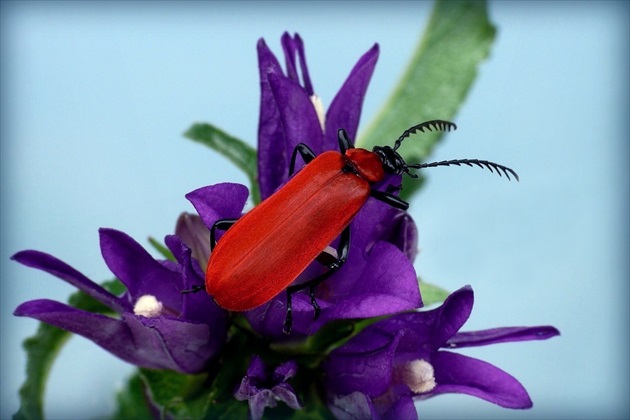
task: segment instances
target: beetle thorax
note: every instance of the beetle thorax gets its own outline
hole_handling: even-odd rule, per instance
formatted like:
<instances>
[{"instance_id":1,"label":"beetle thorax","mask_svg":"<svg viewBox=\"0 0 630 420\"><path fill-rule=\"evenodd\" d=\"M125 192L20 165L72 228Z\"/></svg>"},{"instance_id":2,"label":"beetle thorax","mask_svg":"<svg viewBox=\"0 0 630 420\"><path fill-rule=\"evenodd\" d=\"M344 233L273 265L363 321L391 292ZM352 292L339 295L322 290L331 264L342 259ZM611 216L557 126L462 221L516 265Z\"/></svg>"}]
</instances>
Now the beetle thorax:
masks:
<instances>
[{"instance_id":1,"label":"beetle thorax","mask_svg":"<svg viewBox=\"0 0 630 420\"><path fill-rule=\"evenodd\" d=\"M373 153L379 157L381 161L381 164L385 172L392 174L400 175L407 171L407 165L405 161L394 149L389 146L375 146L373 149Z\"/></svg>"},{"instance_id":2,"label":"beetle thorax","mask_svg":"<svg viewBox=\"0 0 630 420\"><path fill-rule=\"evenodd\" d=\"M352 167L353 171L359 175L360 177L373 184L382 180L385 174L381 160L376 154L365 149L359 148L350 148L345 153L345 157L347 161Z\"/></svg>"}]
</instances>

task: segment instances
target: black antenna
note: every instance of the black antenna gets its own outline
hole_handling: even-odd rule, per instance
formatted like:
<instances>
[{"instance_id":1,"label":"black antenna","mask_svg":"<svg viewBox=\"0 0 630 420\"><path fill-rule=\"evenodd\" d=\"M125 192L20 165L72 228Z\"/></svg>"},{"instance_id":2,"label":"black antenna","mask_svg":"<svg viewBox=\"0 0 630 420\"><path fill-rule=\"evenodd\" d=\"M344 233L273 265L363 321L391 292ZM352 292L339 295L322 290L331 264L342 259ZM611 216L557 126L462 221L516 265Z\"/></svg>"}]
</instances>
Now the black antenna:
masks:
<instances>
[{"instance_id":1,"label":"black antenna","mask_svg":"<svg viewBox=\"0 0 630 420\"><path fill-rule=\"evenodd\" d=\"M420 169L432 167L456 165L460 166L463 164L471 167L475 165L481 168L486 168L494 173L493 168L499 176L502 176L501 170L510 181L510 174L512 174L518 182L519 180L519 176L515 171L507 167L490 161L474 159L455 159L457 160L452 160L410 165L405 166L408 168ZM413 177L413 175L406 170L404 171Z\"/></svg>"},{"instance_id":2,"label":"black antenna","mask_svg":"<svg viewBox=\"0 0 630 420\"><path fill-rule=\"evenodd\" d=\"M456 126L454 123L442 120L430 120L432 121L427 121L412 127L403 132L403 133L396 141L393 148L394 151L399 148L403 140L418 131L422 132L426 129L430 131L436 130L437 131L447 131L456 130Z\"/></svg>"}]
</instances>

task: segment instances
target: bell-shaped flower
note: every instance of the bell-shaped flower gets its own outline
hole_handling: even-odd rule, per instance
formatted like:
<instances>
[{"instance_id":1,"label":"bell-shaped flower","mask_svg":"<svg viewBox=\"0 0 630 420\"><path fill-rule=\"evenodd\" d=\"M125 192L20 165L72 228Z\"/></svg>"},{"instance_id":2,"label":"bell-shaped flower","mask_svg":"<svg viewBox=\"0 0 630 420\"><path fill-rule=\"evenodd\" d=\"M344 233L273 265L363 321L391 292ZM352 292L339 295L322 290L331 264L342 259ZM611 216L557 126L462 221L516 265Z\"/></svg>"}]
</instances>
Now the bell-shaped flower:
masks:
<instances>
[{"instance_id":1,"label":"bell-shaped flower","mask_svg":"<svg viewBox=\"0 0 630 420\"><path fill-rule=\"evenodd\" d=\"M446 350L515 341L542 340L558 335L560 331L550 326L500 328L471 332L458 332L470 315L474 299L472 288L466 286L450 295L440 307L427 311L398 314L369 326L343 346L331 352L324 366L330 408L335 414L359 419L366 413L371 413L372 417L395 418L415 418L413 399L422 399L445 393L465 393L507 408L522 409L531 407L532 403L526 390L515 378L498 368L486 362Z\"/></svg>"},{"instance_id":2,"label":"bell-shaped flower","mask_svg":"<svg viewBox=\"0 0 630 420\"><path fill-rule=\"evenodd\" d=\"M243 378L239 387L234 395L237 400L242 401L248 400L251 419L258 420L262 418L265 408L269 407L272 408L277 406L277 401L282 401L295 410L301 409L302 407L297 397L294 389L287 381L297 373L298 364L292 360L283 363L278 366L272 371L265 365L259 356L254 355L246 374Z\"/></svg>"},{"instance_id":3,"label":"bell-shaped flower","mask_svg":"<svg viewBox=\"0 0 630 420\"><path fill-rule=\"evenodd\" d=\"M291 37L288 33L284 33L281 40L286 64L286 75L277 59L261 38L258 43L258 53L261 93L261 103L258 133L258 172L261 195L263 199L269 196L283 183L288 179L289 165L292 153L298 143L305 143L317 154L329 150L338 150L338 130L343 127L351 138L355 140L364 97L378 58L379 48L377 43L361 57L336 95L327 111L324 112L322 103L315 93L308 70L303 42L299 35ZM303 78L301 83L298 70Z\"/></svg>"},{"instance_id":4,"label":"bell-shaped flower","mask_svg":"<svg viewBox=\"0 0 630 420\"><path fill-rule=\"evenodd\" d=\"M204 370L226 341L228 322L227 313L216 305L207 293L182 293L204 283L204 275L198 263L192 257L190 248L175 236L168 236L165 242L177 261L157 261L134 240L123 232L111 229L100 229L100 244L103 258L114 275L125 285L127 290L120 296L115 296L67 264L48 254L32 250L18 252L12 258L23 264L49 273L71 284L110 308L116 317L84 311L62 303L46 299L24 302L15 311L14 315L31 317L85 337L127 362L146 368L168 369L184 373L196 373ZM240 203L233 195L241 187L222 183L207 193L207 213L213 212L217 218L225 218L240 214L245 198ZM223 197L231 197L224 202Z\"/></svg>"}]
</instances>

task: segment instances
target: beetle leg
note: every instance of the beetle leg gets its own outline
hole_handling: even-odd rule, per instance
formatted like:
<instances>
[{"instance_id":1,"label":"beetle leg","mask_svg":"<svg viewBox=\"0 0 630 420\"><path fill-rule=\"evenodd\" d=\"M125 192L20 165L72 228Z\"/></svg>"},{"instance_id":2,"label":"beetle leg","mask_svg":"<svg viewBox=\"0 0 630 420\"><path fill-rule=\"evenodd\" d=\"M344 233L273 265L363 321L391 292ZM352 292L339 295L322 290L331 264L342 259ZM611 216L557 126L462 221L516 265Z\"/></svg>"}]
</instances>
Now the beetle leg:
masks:
<instances>
[{"instance_id":1,"label":"beetle leg","mask_svg":"<svg viewBox=\"0 0 630 420\"><path fill-rule=\"evenodd\" d=\"M293 175L295 171L295 166L297 154L299 152L302 158L306 164L310 163L316 156L314 152L307 145L303 143L299 143L294 149L292 155L289 170L289 176Z\"/></svg>"},{"instance_id":2,"label":"beetle leg","mask_svg":"<svg viewBox=\"0 0 630 420\"><path fill-rule=\"evenodd\" d=\"M213 251L215 247L217 242L216 237L216 229L226 230L234 224L238 219L220 219L215 222L210 230L210 241L211 251Z\"/></svg>"},{"instance_id":3,"label":"beetle leg","mask_svg":"<svg viewBox=\"0 0 630 420\"><path fill-rule=\"evenodd\" d=\"M311 286L310 288L309 286L309 294L311 302L312 307L313 305L314 311L314 319L317 320L320 314L321 310L320 306L318 304L314 294L315 290L315 286Z\"/></svg>"},{"instance_id":4,"label":"beetle leg","mask_svg":"<svg viewBox=\"0 0 630 420\"><path fill-rule=\"evenodd\" d=\"M394 195L389 193L376 190L371 190L370 195L376 199L385 203L395 208L403 210L407 210L409 206L407 202Z\"/></svg>"},{"instance_id":5,"label":"beetle leg","mask_svg":"<svg viewBox=\"0 0 630 420\"><path fill-rule=\"evenodd\" d=\"M330 254L323 251L318 260L329 261L326 265L329 270L313 279L297 285L290 286L286 289L287 293L287 313L283 330L287 334L291 332L292 318L291 295L307 288L309 289L309 294L314 311L314 319L318 319L321 309L315 298L315 288L321 283L341 268L348 258L350 238L350 226L348 226L341 232L340 240L337 251L338 257L335 258Z\"/></svg>"},{"instance_id":6,"label":"beetle leg","mask_svg":"<svg viewBox=\"0 0 630 420\"><path fill-rule=\"evenodd\" d=\"M287 291L287 309L285 321L283 327L283 332L288 335L291 331L292 325L292 312L291 299L291 295L292 294Z\"/></svg>"},{"instance_id":7,"label":"beetle leg","mask_svg":"<svg viewBox=\"0 0 630 420\"><path fill-rule=\"evenodd\" d=\"M200 291L205 290L205 287L198 285L193 285L191 289L187 290L181 290L180 292L181 294L190 293L196 293Z\"/></svg>"},{"instance_id":8,"label":"beetle leg","mask_svg":"<svg viewBox=\"0 0 630 420\"><path fill-rule=\"evenodd\" d=\"M349 149L355 148L354 147L353 142L349 138L345 129L340 129L338 132L338 140L341 154L345 154L345 152Z\"/></svg>"}]
</instances>

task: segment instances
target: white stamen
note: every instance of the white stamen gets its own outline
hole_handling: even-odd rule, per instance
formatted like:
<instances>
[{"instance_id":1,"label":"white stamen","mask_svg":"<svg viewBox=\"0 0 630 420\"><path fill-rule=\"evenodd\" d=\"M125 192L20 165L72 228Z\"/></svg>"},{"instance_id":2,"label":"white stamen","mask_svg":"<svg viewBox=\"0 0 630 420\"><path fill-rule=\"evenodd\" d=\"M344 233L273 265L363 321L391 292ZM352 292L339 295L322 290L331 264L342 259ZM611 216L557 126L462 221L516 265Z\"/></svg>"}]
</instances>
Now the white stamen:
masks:
<instances>
[{"instance_id":1,"label":"white stamen","mask_svg":"<svg viewBox=\"0 0 630 420\"><path fill-rule=\"evenodd\" d=\"M415 393L423 393L428 392L434 389L436 385L434 370L431 364L421 358L420 360L414 360L398 366L395 368L396 372L395 373L396 377L406 384Z\"/></svg>"},{"instance_id":2,"label":"white stamen","mask_svg":"<svg viewBox=\"0 0 630 420\"><path fill-rule=\"evenodd\" d=\"M163 304L157 300L155 296L149 295L142 295L137 301L134 307L134 314L139 315L146 317L156 317L162 315L163 308Z\"/></svg>"},{"instance_id":3,"label":"white stamen","mask_svg":"<svg viewBox=\"0 0 630 420\"><path fill-rule=\"evenodd\" d=\"M324 133L325 130L325 113L323 104L321 100L317 95L313 94L310 98L312 102L319 120L321 128Z\"/></svg>"}]
</instances>

